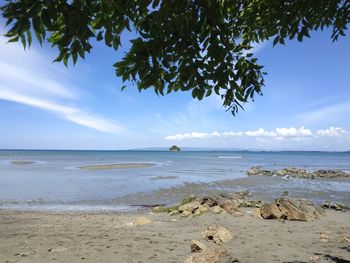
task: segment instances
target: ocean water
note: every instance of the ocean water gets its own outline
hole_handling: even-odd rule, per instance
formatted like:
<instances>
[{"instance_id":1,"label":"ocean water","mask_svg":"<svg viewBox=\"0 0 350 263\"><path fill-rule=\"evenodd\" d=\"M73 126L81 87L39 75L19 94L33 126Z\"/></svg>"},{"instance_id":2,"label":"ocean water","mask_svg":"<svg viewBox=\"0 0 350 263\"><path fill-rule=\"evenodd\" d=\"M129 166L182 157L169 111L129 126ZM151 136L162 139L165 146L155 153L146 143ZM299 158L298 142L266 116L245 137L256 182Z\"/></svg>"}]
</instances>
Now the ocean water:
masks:
<instances>
[{"instance_id":1,"label":"ocean water","mask_svg":"<svg viewBox=\"0 0 350 263\"><path fill-rule=\"evenodd\" d=\"M279 196L283 191L288 190L292 196L306 197L316 202L321 202L327 200L340 201L350 206L350 180L346 179L324 180L292 179L273 177L247 177L245 173L251 166L262 166L269 169L277 169L290 166L312 169L339 169L350 172L350 153L302 152L259 152L237 151L185 151L179 152L157 151L40 151L18 150L0 150L0 209L39 210L65 211L70 210L129 210L137 208L133 204L168 203L177 201L187 191L199 192L203 189L209 189L227 191L249 190L252 194L269 199ZM83 170L78 167L86 165L107 164L111 163L154 163L152 167L108 170ZM32 161L32 164L12 164L14 160ZM172 189L172 196L167 194L171 192L165 189Z\"/></svg>"}]
</instances>

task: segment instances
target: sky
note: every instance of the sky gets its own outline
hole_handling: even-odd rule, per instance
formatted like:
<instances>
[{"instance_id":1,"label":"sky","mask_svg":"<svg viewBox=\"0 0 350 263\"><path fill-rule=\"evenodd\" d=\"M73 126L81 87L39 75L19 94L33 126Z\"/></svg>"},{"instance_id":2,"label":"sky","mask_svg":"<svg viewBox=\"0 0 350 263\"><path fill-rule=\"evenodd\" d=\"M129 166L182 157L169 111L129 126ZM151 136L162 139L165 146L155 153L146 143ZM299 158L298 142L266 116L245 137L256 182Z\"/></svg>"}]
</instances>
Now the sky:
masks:
<instances>
[{"instance_id":1,"label":"sky","mask_svg":"<svg viewBox=\"0 0 350 263\"><path fill-rule=\"evenodd\" d=\"M330 39L331 31L312 32L310 39L306 39L301 43L289 40L285 45L273 46L271 42L267 42L255 48L256 56L268 74L265 79L266 85L263 90L263 96L256 96L255 101L244 105L245 111L240 111L235 118L221 106L222 102L218 96L213 95L201 101L193 100L190 93L175 93L162 97L149 90L139 93L136 87L127 84L127 89L121 92L122 80L116 76L112 65L121 58L129 46L128 39L135 37L130 33L122 41L123 49L117 52L99 43L94 43L94 48L85 60L79 60L75 66L70 65L67 69L63 64L51 62L57 55L57 50L45 45L41 47L35 42L27 51L18 43L6 43L6 39L0 35L0 149L83 149L110 150L152 147L168 147L175 144L181 147L221 148L259 150L299 150L350 151L350 46L347 38L343 38L332 44ZM0 21L0 32L5 32L2 21Z\"/></svg>"}]
</instances>

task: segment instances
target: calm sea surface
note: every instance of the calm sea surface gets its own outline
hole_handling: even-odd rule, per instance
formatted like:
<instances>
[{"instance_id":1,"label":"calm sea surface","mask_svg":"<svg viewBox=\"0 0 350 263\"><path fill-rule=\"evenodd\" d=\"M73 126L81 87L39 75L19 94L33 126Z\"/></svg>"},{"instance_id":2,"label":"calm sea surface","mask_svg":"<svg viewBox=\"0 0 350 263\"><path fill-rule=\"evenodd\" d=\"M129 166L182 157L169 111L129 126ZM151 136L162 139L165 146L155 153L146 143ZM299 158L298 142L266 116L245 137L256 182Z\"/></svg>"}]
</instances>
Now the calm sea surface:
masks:
<instances>
[{"instance_id":1,"label":"calm sea surface","mask_svg":"<svg viewBox=\"0 0 350 263\"><path fill-rule=\"evenodd\" d=\"M179 197L183 186L190 188L196 185L201 185L206 188L219 189L227 191L233 191L248 189L254 194L268 198L274 198L280 195L282 191L288 190L292 196L307 197L318 203L327 200L340 201L350 206L350 180L343 179L329 180L290 179L275 177L247 177L244 172L252 166L262 166L272 170L289 166L301 167L309 169L339 169L350 172L350 153L298 152L265 152L227 151L186 151L178 152L156 151L53 151L1 150L0 155L0 208L28 210L52 210L56 211L69 210L129 210L132 203L128 201L127 196L141 196L137 202L142 203L142 196L152 196L153 193L166 188L178 189ZM79 169L80 166L89 165L115 163L146 163L156 164L151 167L126 169L93 171ZM166 191L163 190L163 195L154 195L153 201L159 203L177 201L166 197ZM33 161L33 164L12 164L13 160Z\"/></svg>"}]
</instances>

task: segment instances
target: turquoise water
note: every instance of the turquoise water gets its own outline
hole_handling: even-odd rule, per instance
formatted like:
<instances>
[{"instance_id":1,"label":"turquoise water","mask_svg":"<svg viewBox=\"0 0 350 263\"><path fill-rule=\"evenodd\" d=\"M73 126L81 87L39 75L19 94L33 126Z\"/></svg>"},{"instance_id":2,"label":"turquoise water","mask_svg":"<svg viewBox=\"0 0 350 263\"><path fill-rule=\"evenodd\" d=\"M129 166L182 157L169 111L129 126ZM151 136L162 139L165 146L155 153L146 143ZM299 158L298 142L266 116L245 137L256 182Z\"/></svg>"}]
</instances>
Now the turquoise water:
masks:
<instances>
[{"instance_id":1,"label":"turquoise water","mask_svg":"<svg viewBox=\"0 0 350 263\"><path fill-rule=\"evenodd\" d=\"M187 183L202 183L213 188L219 188L228 191L240 190L244 188L267 198L273 198L279 195L281 191L288 190L292 195L305 196L319 202L326 200L342 201L350 206L350 180L318 180L247 177L244 172L252 166L262 166L267 168L276 169L288 166L303 167L309 169L339 169L350 172L350 153L300 152L258 152L236 151L185 151L179 152L157 151L54 151L0 150L0 208L39 210L119 210L130 209L128 201L121 201L123 196L128 196L143 192L152 194L155 190L179 186L181 194L181 186ZM82 170L78 167L85 165L116 163L141 163L147 162L155 164L153 167L96 171ZM12 165L11 160L20 160L33 161L33 164ZM160 203L173 201L163 197L152 199ZM167 179L158 179L163 177L172 176ZM138 200L139 204L144 200Z\"/></svg>"}]
</instances>

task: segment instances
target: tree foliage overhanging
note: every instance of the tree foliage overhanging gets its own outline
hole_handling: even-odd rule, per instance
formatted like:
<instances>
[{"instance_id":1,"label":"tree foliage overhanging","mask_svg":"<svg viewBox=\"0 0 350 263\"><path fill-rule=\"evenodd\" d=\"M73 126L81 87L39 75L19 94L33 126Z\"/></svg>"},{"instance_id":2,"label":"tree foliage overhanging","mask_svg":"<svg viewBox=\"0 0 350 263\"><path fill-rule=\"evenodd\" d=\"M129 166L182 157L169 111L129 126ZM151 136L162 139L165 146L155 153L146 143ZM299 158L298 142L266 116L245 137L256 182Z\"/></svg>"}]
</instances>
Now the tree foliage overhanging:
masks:
<instances>
[{"instance_id":1,"label":"tree foliage overhanging","mask_svg":"<svg viewBox=\"0 0 350 263\"><path fill-rule=\"evenodd\" d=\"M46 41L59 49L59 54L55 61L61 61L66 65L71 58L74 65L79 57L84 58L92 49L92 40L104 41L107 46L120 52L122 32L126 30L134 32L139 36L131 41L131 47L123 58L115 63L116 74L126 81L136 84L139 90L153 88L157 94L161 94L179 91L191 91L193 97L200 100L214 92L223 98L223 105L235 114L244 103L254 98L255 93L261 94L261 90L264 85L264 73L253 53L252 44L272 39L274 44L284 44L285 40L297 38L300 42L305 37L309 37L310 31L332 28L331 40L336 41L340 35L344 37L350 18L350 0L293 0L289 1L275 0L139 0L18 0L8 2L1 8L2 16L6 19L7 32L5 36L9 38L9 42L21 41L24 47L31 45L33 32L40 43Z\"/></svg>"}]
</instances>

